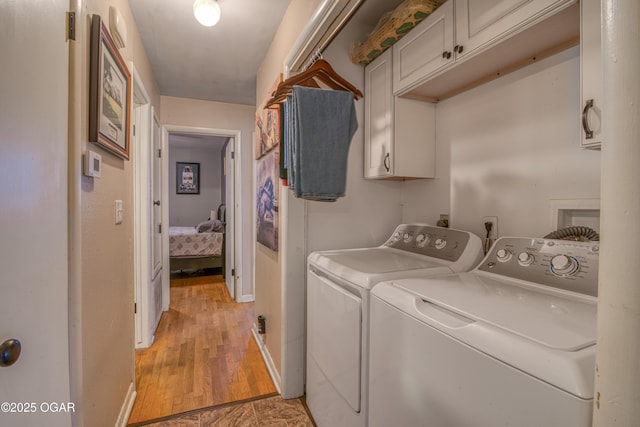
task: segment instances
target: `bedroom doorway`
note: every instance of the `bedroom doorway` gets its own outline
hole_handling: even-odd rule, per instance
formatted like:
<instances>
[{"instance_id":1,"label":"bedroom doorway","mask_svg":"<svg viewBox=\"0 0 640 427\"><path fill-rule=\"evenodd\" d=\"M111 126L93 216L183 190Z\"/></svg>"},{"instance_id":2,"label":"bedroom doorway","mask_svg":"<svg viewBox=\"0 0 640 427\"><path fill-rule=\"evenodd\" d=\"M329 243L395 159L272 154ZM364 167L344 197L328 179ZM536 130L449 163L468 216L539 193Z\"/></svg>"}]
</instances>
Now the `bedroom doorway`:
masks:
<instances>
[{"instance_id":1,"label":"bedroom doorway","mask_svg":"<svg viewBox=\"0 0 640 427\"><path fill-rule=\"evenodd\" d=\"M170 145L182 147L187 150L213 146L219 153L219 169L214 172L201 169L201 173L214 173L219 174L221 183L219 199L200 200L200 212L195 214L202 216L205 211L208 215L212 211L217 211L220 204L225 204L225 255L224 278L229 293L236 301L241 302L241 276L237 273L243 261L241 257L242 251L242 229L236 226L238 219L242 214L242 208L239 204L240 198L236 196L241 193L240 166L236 161L236 155L239 151L240 139L240 131L171 125L165 125L163 129L163 151L169 153ZM186 153L181 160L175 158L172 164L167 155L163 160L164 197L168 200L163 209L163 223L168 226L172 225L168 207L181 200L175 190L175 183L171 181L175 167L176 161L191 161L198 162L198 157L190 157ZM163 233L163 310L167 312L169 308L170 288L170 281L169 238L168 233ZM187 224L196 225L199 217L193 216L180 219ZM207 203L215 204L205 209ZM206 220L208 216L203 216L200 220Z\"/></svg>"}]
</instances>

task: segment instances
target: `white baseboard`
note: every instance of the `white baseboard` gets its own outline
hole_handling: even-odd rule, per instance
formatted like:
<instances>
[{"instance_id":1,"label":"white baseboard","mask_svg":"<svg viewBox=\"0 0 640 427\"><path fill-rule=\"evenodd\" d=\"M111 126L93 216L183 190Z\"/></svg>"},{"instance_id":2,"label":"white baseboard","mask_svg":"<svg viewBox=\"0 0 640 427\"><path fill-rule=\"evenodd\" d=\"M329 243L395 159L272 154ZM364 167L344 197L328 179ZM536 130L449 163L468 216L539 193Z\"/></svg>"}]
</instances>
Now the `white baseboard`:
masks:
<instances>
[{"instance_id":1,"label":"white baseboard","mask_svg":"<svg viewBox=\"0 0 640 427\"><path fill-rule=\"evenodd\" d=\"M126 426L134 404L137 393L133 382L131 382L126 396L120 411L118 418L116 422L115 427L124 427Z\"/></svg>"},{"instance_id":2,"label":"white baseboard","mask_svg":"<svg viewBox=\"0 0 640 427\"><path fill-rule=\"evenodd\" d=\"M252 327L252 332L255 340L258 346L266 365L271 378L272 378L278 394L281 394L281 383L282 381L271 356L259 333L258 332L257 325L254 323Z\"/></svg>"},{"instance_id":3,"label":"white baseboard","mask_svg":"<svg viewBox=\"0 0 640 427\"><path fill-rule=\"evenodd\" d=\"M241 295L238 301L236 301L240 303L251 302L255 301L255 299L254 295L250 294L248 295Z\"/></svg>"}]
</instances>

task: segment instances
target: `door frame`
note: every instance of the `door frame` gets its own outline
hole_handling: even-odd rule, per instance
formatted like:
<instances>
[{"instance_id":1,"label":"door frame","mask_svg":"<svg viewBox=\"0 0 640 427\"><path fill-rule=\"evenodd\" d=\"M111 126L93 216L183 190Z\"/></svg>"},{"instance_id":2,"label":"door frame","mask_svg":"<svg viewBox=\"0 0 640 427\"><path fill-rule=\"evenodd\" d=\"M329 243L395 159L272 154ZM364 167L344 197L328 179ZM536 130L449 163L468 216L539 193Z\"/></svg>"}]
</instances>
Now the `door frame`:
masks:
<instances>
[{"instance_id":1,"label":"door frame","mask_svg":"<svg viewBox=\"0 0 640 427\"><path fill-rule=\"evenodd\" d=\"M234 146L234 176L230 177L234 180L233 191L234 206L226 206L227 218L233 214L234 229L232 233L234 254L233 252L235 275L226 274L227 278L231 277L233 281L234 296L237 302L244 302L242 292L242 282L243 278L241 274L243 263L242 253L243 239L241 223L243 208L239 197L242 193L242 169L240 161L235 161L241 158L241 130L172 125L162 125L162 153L169 153L169 133L204 135L232 138ZM162 283L163 311L169 310L170 296L170 281L169 238L168 233L163 233L162 250L163 254ZM169 163L168 154L162 157L163 200L169 200ZM164 203L162 207L162 223L169 227L169 214L168 203ZM228 239L229 235L224 237Z\"/></svg>"},{"instance_id":2,"label":"door frame","mask_svg":"<svg viewBox=\"0 0 640 427\"><path fill-rule=\"evenodd\" d=\"M149 190L150 172L152 135L153 111L148 94L133 62L128 65L132 73L133 87L133 123L136 128L133 132L134 186L134 287L135 319L135 348L144 348L152 345L154 338L153 331L156 325L149 325L151 297L148 291L152 277L149 267L150 263L152 238L150 231L151 211Z\"/></svg>"},{"instance_id":3,"label":"door frame","mask_svg":"<svg viewBox=\"0 0 640 427\"><path fill-rule=\"evenodd\" d=\"M223 164L225 180L224 198L225 208L228 207L231 214L225 216L225 233L232 232L236 229L237 225L233 213L236 205L235 196L235 142L234 138L228 138L223 149ZM235 239L225 239L225 264L224 268L226 285L230 295L236 302L235 275ZM227 279L231 276L231 280Z\"/></svg>"}]
</instances>

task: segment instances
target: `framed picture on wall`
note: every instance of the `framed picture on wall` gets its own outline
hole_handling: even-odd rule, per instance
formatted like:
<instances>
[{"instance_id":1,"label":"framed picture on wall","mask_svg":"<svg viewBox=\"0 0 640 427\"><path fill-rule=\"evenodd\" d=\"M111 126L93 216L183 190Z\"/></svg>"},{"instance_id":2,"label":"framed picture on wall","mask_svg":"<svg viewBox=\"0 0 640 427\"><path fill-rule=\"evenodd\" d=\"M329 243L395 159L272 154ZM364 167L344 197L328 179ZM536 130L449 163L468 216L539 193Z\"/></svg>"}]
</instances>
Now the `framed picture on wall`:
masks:
<instances>
[{"instance_id":1,"label":"framed picture on wall","mask_svg":"<svg viewBox=\"0 0 640 427\"><path fill-rule=\"evenodd\" d=\"M90 66L89 115L89 141L95 142L121 158L128 160L130 149L130 120L131 98L131 75L125 63L101 19L99 15L93 15L91 26Z\"/></svg>"},{"instance_id":2,"label":"framed picture on wall","mask_svg":"<svg viewBox=\"0 0 640 427\"><path fill-rule=\"evenodd\" d=\"M194 163L176 162L176 194L200 194L200 163Z\"/></svg>"},{"instance_id":3,"label":"framed picture on wall","mask_svg":"<svg viewBox=\"0 0 640 427\"><path fill-rule=\"evenodd\" d=\"M279 144L281 136L281 116L279 108L260 108L259 112L256 116L256 160L261 158ZM269 93L270 96L277 88L283 77L281 73L276 80L275 80Z\"/></svg>"},{"instance_id":4,"label":"framed picture on wall","mask_svg":"<svg viewBox=\"0 0 640 427\"><path fill-rule=\"evenodd\" d=\"M277 151L272 151L257 162L256 181L257 190L256 211L256 236L257 242L269 248L274 251L278 252L278 229L279 225L278 214L278 195L279 189L277 160L279 155Z\"/></svg>"}]
</instances>

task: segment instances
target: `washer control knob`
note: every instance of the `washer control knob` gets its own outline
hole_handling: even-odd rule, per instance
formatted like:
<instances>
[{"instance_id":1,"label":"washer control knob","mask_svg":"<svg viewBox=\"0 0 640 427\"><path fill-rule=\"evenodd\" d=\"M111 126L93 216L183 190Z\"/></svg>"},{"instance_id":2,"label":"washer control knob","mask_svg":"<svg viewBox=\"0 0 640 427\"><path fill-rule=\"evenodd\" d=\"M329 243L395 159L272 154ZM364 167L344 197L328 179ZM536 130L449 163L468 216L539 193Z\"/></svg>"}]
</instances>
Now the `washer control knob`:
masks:
<instances>
[{"instance_id":1,"label":"washer control knob","mask_svg":"<svg viewBox=\"0 0 640 427\"><path fill-rule=\"evenodd\" d=\"M403 241L406 243L410 242L412 239L412 235L409 233L404 233L403 237Z\"/></svg>"},{"instance_id":2,"label":"washer control knob","mask_svg":"<svg viewBox=\"0 0 640 427\"><path fill-rule=\"evenodd\" d=\"M552 273L558 276L567 276L574 275L578 272L579 268L579 264L576 258L566 255L556 255L551 259L550 268Z\"/></svg>"},{"instance_id":3,"label":"washer control knob","mask_svg":"<svg viewBox=\"0 0 640 427\"><path fill-rule=\"evenodd\" d=\"M447 245L447 241L445 239L439 238L437 240L436 238L435 245L436 249L442 249Z\"/></svg>"},{"instance_id":4,"label":"washer control knob","mask_svg":"<svg viewBox=\"0 0 640 427\"><path fill-rule=\"evenodd\" d=\"M506 249L499 249L496 253L497 260L501 262L506 262L510 260L512 256L512 252Z\"/></svg>"},{"instance_id":5,"label":"washer control knob","mask_svg":"<svg viewBox=\"0 0 640 427\"><path fill-rule=\"evenodd\" d=\"M521 266L528 266L532 264L534 262L535 258L533 255L527 252L521 252L518 256L518 261Z\"/></svg>"},{"instance_id":6,"label":"washer control knob","mask_svg":"<svg viewBox=\"0 0 640 427\"><path fill-rule=\"evenodd\" d=\"M416 239L416 244L418 247L422 247L426 246L429 240L429 239L425 234L421 233L422 234L417 235L415 241Z\"/></svg>"}]
</instances>

